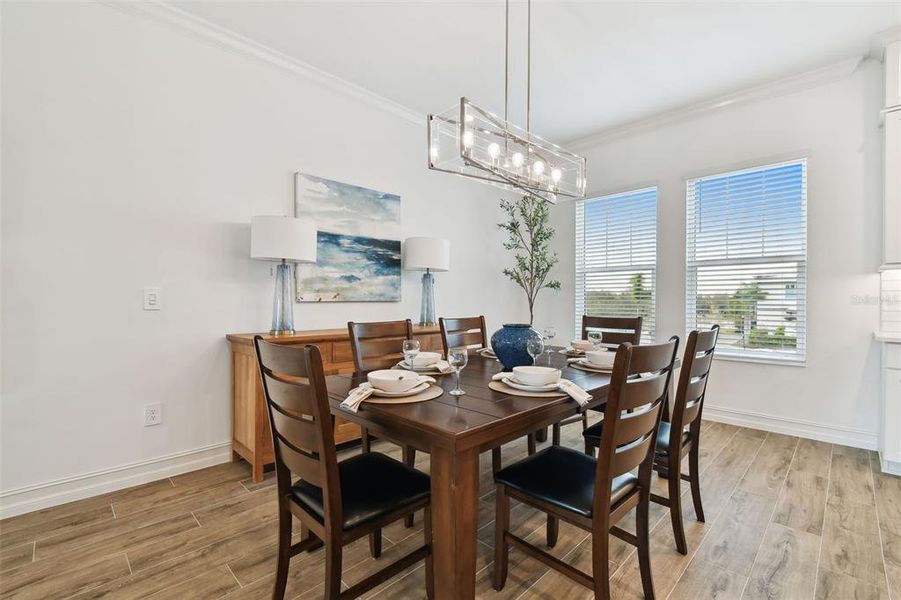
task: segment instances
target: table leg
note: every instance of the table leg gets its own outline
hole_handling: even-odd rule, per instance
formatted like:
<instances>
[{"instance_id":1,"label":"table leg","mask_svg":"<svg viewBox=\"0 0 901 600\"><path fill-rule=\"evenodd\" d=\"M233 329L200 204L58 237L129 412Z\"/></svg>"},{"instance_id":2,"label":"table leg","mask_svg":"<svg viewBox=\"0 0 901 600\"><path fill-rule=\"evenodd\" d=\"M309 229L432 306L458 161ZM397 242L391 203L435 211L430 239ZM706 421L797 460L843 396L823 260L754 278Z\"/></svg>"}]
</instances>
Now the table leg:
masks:
<instances>
[{"instance_id":1,"label":"table leg","mask_svg":"<svg viewBox=\"0 0 901 600\"><path fill-rule=\"evenodd\" d=\"M433 448L431 452L431 491L435 588L435 600L466 600L475 598L476 535L478 512L478 477L479 459L477 450L457 452L441 448Z\"/></svg>"}]
</instances>

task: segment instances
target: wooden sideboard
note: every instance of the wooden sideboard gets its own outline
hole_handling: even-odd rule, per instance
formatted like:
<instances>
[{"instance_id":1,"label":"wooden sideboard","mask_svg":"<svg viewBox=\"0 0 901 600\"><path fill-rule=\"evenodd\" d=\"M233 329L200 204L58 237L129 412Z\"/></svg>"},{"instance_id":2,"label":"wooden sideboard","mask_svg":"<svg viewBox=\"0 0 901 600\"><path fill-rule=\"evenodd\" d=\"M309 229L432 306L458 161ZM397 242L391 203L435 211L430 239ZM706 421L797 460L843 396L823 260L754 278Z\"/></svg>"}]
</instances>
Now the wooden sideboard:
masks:
<instances>
[{"instance_id":1,"label":"wooden sideboard","mask_svg":"<svg viewBox=\"0 0 901 600\"><path fill-rule=\"evenodd\" d=\"M243 334L230 334L226 336L231 348L233 432L232 449L233 459L244 458L252 467L252 481L262 481L264 466L274 462L271 434L253 341L254 333ZM312 344L318 346L322 355L326 375L354 372L353 358L347 328L299 331L292 335L279 335L260 334L268 341L281 344L298 345ZM423 350L443 351L438 326L422 327L414 326L414 337L420 340ZM357 425L336 416L334 434L336 443L340 444L359 439L361 431Z\"/></svg>"}]
</instances>

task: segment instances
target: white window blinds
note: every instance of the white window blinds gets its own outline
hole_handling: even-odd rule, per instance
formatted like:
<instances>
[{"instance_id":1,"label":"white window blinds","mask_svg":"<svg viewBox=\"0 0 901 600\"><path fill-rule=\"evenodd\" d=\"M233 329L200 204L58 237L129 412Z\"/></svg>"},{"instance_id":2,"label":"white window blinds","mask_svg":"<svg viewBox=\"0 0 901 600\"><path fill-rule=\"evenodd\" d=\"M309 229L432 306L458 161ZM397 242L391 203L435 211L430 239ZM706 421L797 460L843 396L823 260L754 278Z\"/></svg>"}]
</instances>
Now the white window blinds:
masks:
<instances>
[{"instance_id":1,"label":"white window blinds","mask_svg":"<svg viewBox=\"0 0 901 600\"><path fill-rule=\"evenodd\" d=\"M717 322L721 327L717 354L760 360L804 362L806 348L807 196L806 159L687 180L686 329L706 328Z\"/></svg>"},{"instance_id":2,"label":"white window blinds","mask_svg":"<svg viewBox=\"0 0 901 600\"><path fill-rule=\"evenodd\" d=\"M576 286L575 295L576 335L580 332L582 315L599 316L643 316L643 340L650 341L655 337L656 281L657 188L647 188L576 202Z\"/></svg>"}]
</instances>

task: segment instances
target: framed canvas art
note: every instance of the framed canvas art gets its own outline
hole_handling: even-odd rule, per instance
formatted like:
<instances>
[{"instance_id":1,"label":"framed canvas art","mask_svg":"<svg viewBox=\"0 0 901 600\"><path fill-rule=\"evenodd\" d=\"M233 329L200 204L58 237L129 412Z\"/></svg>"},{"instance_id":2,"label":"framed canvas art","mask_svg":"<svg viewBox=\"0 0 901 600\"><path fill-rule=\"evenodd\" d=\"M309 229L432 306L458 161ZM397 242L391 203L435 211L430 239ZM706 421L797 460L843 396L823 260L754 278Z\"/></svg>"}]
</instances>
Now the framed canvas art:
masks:
<instances>
[{"instance_id":1,"label":"framed canvas art","mask_svg":"<svg viewBox=\"0 0 901 600\"><path fill-rule=\"evenodd\" d=\"M400 196L301 173L295 173L295 216L312 220L317 225L317 246L318 256L316 264L300 264L297 268L297 302L395 302L401 300Z\"/></svg>"}]
</instances>

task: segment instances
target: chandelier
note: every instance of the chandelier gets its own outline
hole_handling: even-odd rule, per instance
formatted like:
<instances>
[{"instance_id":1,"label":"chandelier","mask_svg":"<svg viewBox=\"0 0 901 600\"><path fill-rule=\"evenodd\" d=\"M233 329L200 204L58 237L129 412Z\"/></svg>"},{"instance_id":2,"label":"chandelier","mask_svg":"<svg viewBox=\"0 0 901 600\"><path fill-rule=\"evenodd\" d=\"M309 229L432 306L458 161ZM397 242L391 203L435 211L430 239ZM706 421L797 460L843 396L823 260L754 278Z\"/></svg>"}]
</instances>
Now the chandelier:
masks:
<instances>
[{"instance_id":1,"label":"chandelier","mask_svg":"<svg viewBox=\"0 0 901 600\"><path fill-rule=\"evenodd\" d=\"M555 204L559 197L585 198L586 160L531 132L531 0L528 1L527 34L527 60L526 129L522 128L510 122L507 117L509 106L509 0L506 0L504 118L500 117L475 105L464 96L458 104L441 113L428 115L428 165L430 169L478 179L499 187L521 191Z\"/></svg>"}]
</instances>

